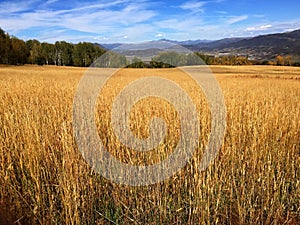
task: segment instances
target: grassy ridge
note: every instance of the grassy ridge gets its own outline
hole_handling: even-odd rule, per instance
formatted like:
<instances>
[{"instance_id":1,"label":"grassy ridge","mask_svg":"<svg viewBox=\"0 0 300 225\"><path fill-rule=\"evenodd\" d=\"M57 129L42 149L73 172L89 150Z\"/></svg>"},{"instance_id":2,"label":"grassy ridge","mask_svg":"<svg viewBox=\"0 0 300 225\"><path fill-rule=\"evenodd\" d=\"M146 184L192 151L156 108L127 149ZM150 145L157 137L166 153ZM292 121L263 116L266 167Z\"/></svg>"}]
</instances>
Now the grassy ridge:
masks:
<instances>
[{"instance_id":1,"label":"grassy ridge","mask_svg":"<svg viewBox=\"0 0 300 225\"><path fill-rule=\"evenodd\" d=\"M21 67L0 67L0 223L4 223L18 221L22 224L214 224L296 224L300 219L300 126L298 121L300 117L300 68L252 66L235 67L217 66L211 67L222 88L227 107L227 130L225 140L219 155L214 164L205 172L198 172L198 167L209 133L209 126L210 115L204 97L194 84L180 74L177 69L157 70L140 70L124 69L112 78L100 95L97 107L96 118L98 131L101 138L106 140L109 151L116 157L123 161L135 164L152 163L167 157L175 143L178 118L172 106L157 99L140 102L133 110L131 115L133 132L140 137L147 137L146 124L153 114L162 116L170 125L169 139L158 149L148 154L135 154L118 144L109 125L109 108L113 99L121 88L133 79L149 75L154 71L181 84L187 91L197 106L201 125L201 140L193 158L186 167L164 182L146 187L130 187L114 184L94 173L83 159L77 148L72 131L72 103L77 84L86 68L23 66ZM159 107L153 110L153 103Z\"/></svg>"}]
</instances>

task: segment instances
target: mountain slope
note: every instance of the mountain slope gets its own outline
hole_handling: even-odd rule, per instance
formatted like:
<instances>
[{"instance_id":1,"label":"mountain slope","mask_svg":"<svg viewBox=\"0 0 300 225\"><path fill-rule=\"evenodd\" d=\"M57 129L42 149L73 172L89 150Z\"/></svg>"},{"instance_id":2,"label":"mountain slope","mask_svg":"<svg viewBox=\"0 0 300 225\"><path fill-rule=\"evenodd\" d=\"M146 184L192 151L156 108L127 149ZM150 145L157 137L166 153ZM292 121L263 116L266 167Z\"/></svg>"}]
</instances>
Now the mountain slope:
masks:
<instances>
[{"instance_id":1,"label":"mountain slope","mask_svg":"<svg viewBox=\"0 0 300 225\"><path fill-rule=\"evenodd\" d=\"M225 39L208 44L207 46L199 45L192 46L193 51L194 50L208 52L206 51L219 52L228 52L234 54L240 54L249 55L256 59L263 60L268 60L272 59L278 55L291 55L295 58L300 60L300 30L296 30L291 32L263 35L251 38L247 38Z\"/></svg>"},{"instance_id":2,"label":"mountain slope","mask_svg":"<svg viewBox=\"0 0 300 225\"><path fill-rule=\"evenodd\" d=\"M138 44L129 44L123 45L119 43L113 44L100 44L105 48L110 50L114 48L119 52L130 52L130 55L140 55L141 51L147 51L147 55L151 53L156 53L176 45L181 46L193 51L198 51L210 54L217 55L220 53L226 53L236 55L248 55L251 59L262 60L271 60L280 55L291 55L295 61L300 61L300 30L296 30L291 32L264 35L248 38L227 38L215 41L199 40L177 41L164 39ZM180 52L186 52L181 49Z\"/></svg>"}]
</instances>

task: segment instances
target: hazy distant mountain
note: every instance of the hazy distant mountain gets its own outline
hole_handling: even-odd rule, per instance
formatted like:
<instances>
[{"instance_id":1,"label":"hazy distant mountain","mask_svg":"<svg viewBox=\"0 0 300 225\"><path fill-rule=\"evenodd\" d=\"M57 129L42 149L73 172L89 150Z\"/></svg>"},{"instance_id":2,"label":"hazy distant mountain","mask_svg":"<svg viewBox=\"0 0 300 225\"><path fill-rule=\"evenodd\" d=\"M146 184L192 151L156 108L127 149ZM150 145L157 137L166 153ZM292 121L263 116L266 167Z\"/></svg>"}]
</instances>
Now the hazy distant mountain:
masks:
<instances>
[{"instance_id":1,"label":"hazy distant mountain","mask_svg":"<svg viewBox=\"0 0 300 225\"><path fill-rule=\"evenodd\" d=\"M112 49L111 50L132 58L133 57L138 57L147 60L152 59L150 58L156 56L161 52L166 52L166 51L170 52L187 53L192 52L175 41L170 41L162 39L163 40L145 42L141 43L131 44L123 44L117 45L116 43L116 47ZM108 47L107 46L107 45L102 44L98 46ZM112 44L110 47L114 46Z\"/></svg>"},{"instance_id":2,"label":"hazy distant mountain","mask_svg":"<svg viewBox=\"0 0 300 225\"><path fill-rule=\"evenodd\" d=\"M101 45L104 49L111 50L118 47L122 45L122 43L113 43L111 44L98 44L101 48Z\"/></svg>"},{"instance_id":3,"label":"hazy distant mountain","mask_svg":"<svg viewBox=\"0 0 300 225\"><path fill-rule=\"evenodd\" d=\"M300 59L300 30L296 30L291 32L272 34L266 35L261 35L256 37L248 38L230 38L212 42L205 45L201 44L189 46L186 46L194 51L213 52L225 52L233 54L240 54L247 55L253 58L253 59L266 60L274 59L277 55L290 55L294 57L294 59Z\"/></svg>"},{"instance_id":4,"label":"hazy distant mountain","mask_svg":"<svg viewBox=\"0 0 300 225\"><path fill-rule=\"evenodd\" d=\"M215 49L222 48L224 47L242 40L246 40L246 38L225 38L220 40L208 42L204 42L196 44L191 44L183 45L186 47L192 50L196 51L211 50Z\"/></svg>"},{"instance_id":5,"label":"hazy distant mountain","mask_svg":"<svg viewBox=\"0 0 300 225\"><path fill-rule=\"evenodd\" d=\"M215 41L201 40L197 40L177 41L164 39L142 43L134 44L123 44L119 43L109 44L102 44L100 45L109 50L114 49L114 51L133 56L148 56L157 54L162 51L168 51L187 52L187 49L194 51L200 51L209 54L217 55L219 53L225 53L237 55L247 55L253 59L266 60L274 59L278 55L291 55L295 59L300 60L300 30L296 30L291 32L273 34L244 38L227 38Z\"/></svg>"},{"instance_id":6,"label":"hazy distant mountain","mask_svg":"<svg viewBox=\"0 0 300 225\"><path fill-rule=\"evenodd\" d=\"M151 41L143 43L135 44L124 44L120 43L102 44L98 44L99 46L104 48L108 50L119 49L123 49L140 50L140 46L143 46L143 48L152 48L156 48L158 44L161 48L161 46L166 44L166 42L168 47L171 44L169 43L184 46L191 45L204 44L209 43L214 41L206 40L196 40L178 41L165 39L161 39L156 41Z\"/></svg>"},{"instance_id":7,"label":"hazy distant mountain","mask_svg":"<svg viewBox=\"0 0 300 225\"><path fill-rule=\"evenodd\" d=\"M250 39L244 39L232 44L231 46L234 47L239 47L250 48L260 46L273 47L286 49L284 48L291 48L291 49L296 46L300 47L300 30L297 30L290 32L273 34L265 35L258 36Z\"/></svg>"},{"instance_id":8,"label":"hazy distant mountain","mask_svg":"<svg viewBox=\"0 0 300 225\"><path fill-rule=\"evenodd\" d=\"M260 58L268 57L271 58L275 57L277 55L290 55L295 57L293 58L300 58L300 30L298 30L291 32L274 34L258 36L247 40L242 40L238 42L232 44L228 46L222 46L225 48L230 48L249 52L256 55L260 55Z\"/></svg>"},{"instance_id":9,"label":"hazy distant mountain","mask_svg":"<svg viewBox=\"0 0 300 225\"><path fill-rule=\"evenodd\" d=\"M165 39L162 39L158 41L165 41L173 43L180 45L192 45L203 44L213 42L212 40L194 40L178 41Z\"/></svg>"}]
</instances>

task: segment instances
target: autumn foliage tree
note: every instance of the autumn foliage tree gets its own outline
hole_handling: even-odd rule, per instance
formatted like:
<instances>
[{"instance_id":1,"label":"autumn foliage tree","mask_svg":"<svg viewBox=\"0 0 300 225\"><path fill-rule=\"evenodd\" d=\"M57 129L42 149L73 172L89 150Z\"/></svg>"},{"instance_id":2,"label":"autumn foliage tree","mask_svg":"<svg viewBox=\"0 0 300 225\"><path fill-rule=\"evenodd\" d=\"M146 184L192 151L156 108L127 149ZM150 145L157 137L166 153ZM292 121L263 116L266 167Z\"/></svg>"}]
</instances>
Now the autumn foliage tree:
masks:
<instances>
[{"instance_id":1,"label":"autumn foliage tree","mask_svg":"<svg viewBox=\"0 0 300 225\"><path fill-rule=\"evenodd\" d=\"M279 55L277 56L276 57L276 65L281 66L290 66L294 65L294 63L292 58L293 57L289 55L285 56Z\"/></svg>"},{"instance_id":2,"label":"autumn foliage tree","mask_svg":"<svg viewBox=\"0 0 300 225\"><path fill-rule=\"evenodd\" d=\"M284 57L280 55L279 55L276 57L276 61L277 65L282 66L284 65Z\"/></svg>"}]
</instances>

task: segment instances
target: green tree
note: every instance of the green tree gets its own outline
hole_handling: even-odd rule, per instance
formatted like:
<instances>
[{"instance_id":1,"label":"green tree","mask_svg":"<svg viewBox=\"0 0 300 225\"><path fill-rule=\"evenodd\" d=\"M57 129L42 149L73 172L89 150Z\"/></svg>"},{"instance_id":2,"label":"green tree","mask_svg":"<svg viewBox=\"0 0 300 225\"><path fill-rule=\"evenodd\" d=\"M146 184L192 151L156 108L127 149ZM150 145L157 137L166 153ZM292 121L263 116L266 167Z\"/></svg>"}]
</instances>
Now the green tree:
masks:
<instances>
[{"instance_id":1,"label":"green tree","mask_svg":"<svg viewBox=\"0 0 300 225\"><path fill-rule=\"evenodd\" d=\"M201 65L205 63L203 59L204 57L204 55L199 56L199 52L198 54L194 53L191 53L187 55L187 58L186 65Z\"/></svg>"},{"instance_id":2,"label":"green tree","mask_svg":"<svg viewBox=\"0 0 300 225\"><path fill-rule=\"evenodd\" d=\"M55 42L55 47L56 63L54 64L61 66L68 66L73 65L73 45L64 41L59 41Z\"/></svg>"},{"instance_id":3,"label":"green tree","mask_svg":"<svg viewBox=\"0 0 300 225\"><path fill-rule=\"evenodd\" d=\"M129 64L127 61L125 56L115 52L109 51L102 56L93 62L95 67L112 68L121 68L125 67Z\"/></svg>"},{"instance_id":4,"label":"green tree","mask_svg":"<svg viewBox=\"0 0 300 225\"><path fill-rule=\"evenodd\" d=\"M92 64L95 60L105 53L105 50L94 44L86 42L81 43L81 42L75 45L64 41L58 41L54 44L50 44L45 42L41 43L37 40L30 40L26 41L26 43L22 40L15 37L11 37L0 28L0 63L7 64L22 64L27 63L43 65L45 64L49 65L52 64L64 66L88 66ZM125 56L117 55L114 62L112 62L113 66L126 65L126 60Z\"/></svg>"},{"instance_id":5,"label":"green tree","mask_svg":"<svg viewBox=\"0 0 300 225\"><path fill-rule=\"evenodd\" d=\"M77 66L81 67L84 66L83 57L83 45L81 42L79 43L74 46L73 57L74 65Z\"/></svg>"},{"instance_id":6,"label":"green tree","mask_svg":"<svg viewBox=\"0 0 300 225\"><path fill-rule=\"evenodd\" d=\"M5 63L5 59L6 47L6 35L4 31L0 28L0 62L1 64Z\"/></svg>"},{"instance_id":7,"label":"green tree","mask_svg":"<svg viewBox=\"0 0 300 225\"><path fill-rule=\"evenodd\" d=\"M45 60L45 64L47 65L51 65L55 64L56 56L56 50L54 45L52 44L47 43L43 42L41 45L41 54L42 58L46 59Z\"/></svg>"},{"instance_id":8,"label":"green tree","mask_svg":"<svg viewBox=\"0 0 300 225\"><path fill-rule=\"evenodd\" d=\"M41 65L45 64L45 59L42 54L41 47L41 43L37 40L28 40L26 43L26 47L29 52L28 62L32 64L36 64Z\"/></svg>"},{"instance_id":9,"label":"green tree","mask_svg":"<svg viewBox=\"0 0 300 225\"><path fill-rule=\"evenodd\" d=\"M11 47L11 43L10 36L7 34L0 28L0 63L7 64L9 63L9 58Z\"/></svg>"},{"instance_id":10,"label":"green tree","mask_svg":"<svg viewBox=\"0 0 300 225\"><path fill-rule=\"evenodd\" d=\"M130 66L127 67L134 68L141 68L145 67L145 66L141 59L137 57L134 57L131 61L131 62Z\"/></svg>"},{"instance_id":11,"label":"green tree","mask_svg":"<svg viewBox=\"0 0 300 225\"><path fill-rule=\"evenodd\" d=\"M208 65L212 64L212 61L210 56L206 55L205 54L200 52L196 52L195 54L202 59L203 62L201 62L200 61L200 65L203 64L204 61L205 64Z\"/></svg>"},{"instance_id":12,"label":"green tree","mask_svg":"<svg viewBox=\"0 0 300 225\"><path fill-rule=\"evenodd\" d=\"M104 54L105 54L106 51L98 46L99 45L93 45L93 55L92 53L93 61L94 61L96 60Z\"/></svg>"},{"instance_id":13,"label":"green tree","mask_svg":"<svg viewBox=\"0 0 300 225\"><path fill-rule=\"evenodd\" d=\"M29 53L27 50L26 45L24 41L14 37L12 37L11 39L11 43L10 60L9 64L22 64L26 63Z\"/></svg>"},{"instance_id":14,"label":"green tree","mask_svg":"<svg viewBox=\"0 0 300 225\"><path fill-rule=\"evenodd\" d=\"M168 68L173 67L186 65L187 59L186 55L181 53L175 52L162 52L157 56L152 58L151 65L156 68L160 68L160 67L164 68Z\"/></svg>"},{"instance_id":15,"label":"green tree","mask_svg":"<svg viewBox=\"0 0 300 225\"><path fill-rule=\"evenodd\" d=\"M91 65L97 56L101 54L99 50L97 53L96 55L96 53L94 45L91 43L85 42L81 42L74 46L74 65L77 66L82 66L86 67Z\"/></svg>"},{"instance_id":16,"label":"green tree","mask_svg":"<svg viewBox=\"0 0 300 225\"><path fill-rule=\"evenodd\" d=\"M84 42L83 43L83 62L85 67L89 66L93 63L94 59L94 45L92 43Z\"/></svg>"}]
</instances>

